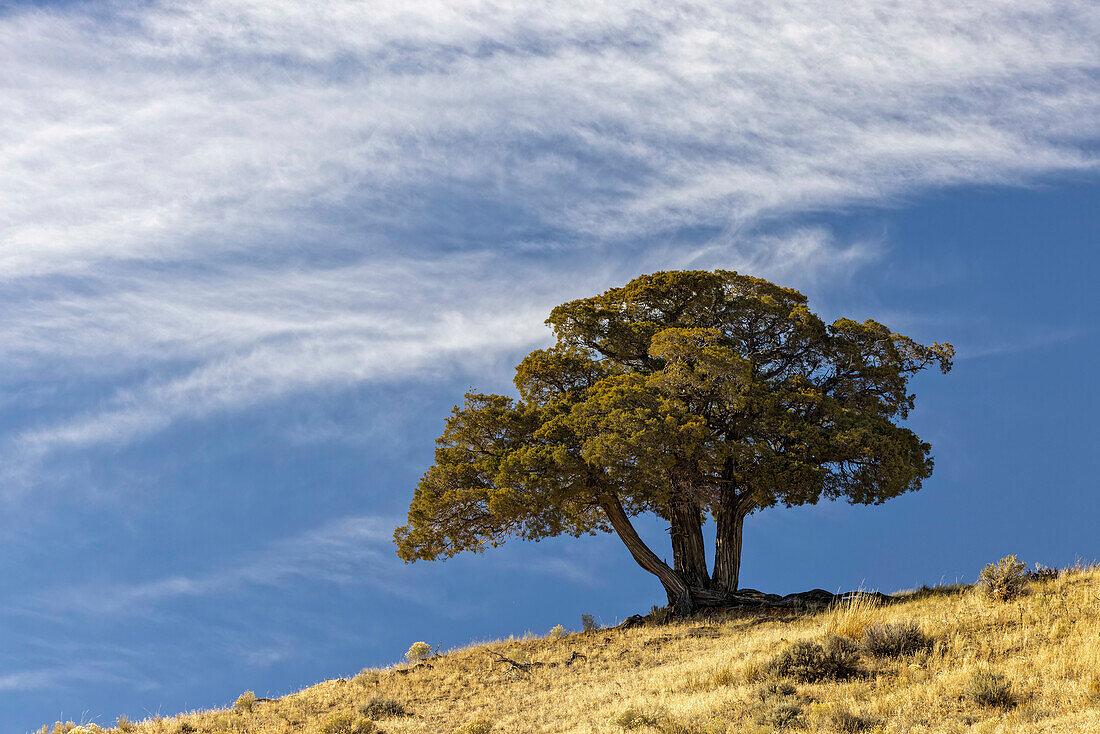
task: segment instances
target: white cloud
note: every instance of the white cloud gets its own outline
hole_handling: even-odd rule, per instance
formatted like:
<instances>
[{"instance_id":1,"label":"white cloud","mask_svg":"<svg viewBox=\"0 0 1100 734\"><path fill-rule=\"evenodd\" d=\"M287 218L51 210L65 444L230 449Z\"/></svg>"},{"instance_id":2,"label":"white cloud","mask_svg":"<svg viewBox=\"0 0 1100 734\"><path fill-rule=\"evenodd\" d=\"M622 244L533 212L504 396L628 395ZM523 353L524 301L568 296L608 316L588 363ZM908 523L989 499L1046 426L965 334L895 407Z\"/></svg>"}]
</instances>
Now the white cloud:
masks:
<instances>
[{"instance_id":1,"label":"white cloud","mask_svg":"<svg viewBox=\"0 0 1100 734\"><path fill-rule=\"evenodd\" d=\"M1100 131L1100 90L1096 81L1100 8L1068 0L988 2L713 4L699 2L545 3L496 1L390 3L195 0L9 11L0 18L0 41L7 58L0 73L0 281L0 379L7 383L96 380L108 385L106 398L75 398L67 415L29 416L6 439L5 461L30 467L59 449L135 441L176 421L197 419L322 387L482 364L546 338L541 322L549 306L650 269L690 264L735 266L804 283L843 276L875 253L876 243L840 244L820 230L764 231L775 216L865 202L890 202L935 187L972 183L1022 183L1047 174L1096 169L1091 143ZM682 237L683 228L703 228L710 235Z\"/></svg>"},{"instance_id":2,"label":"white cloud","mask_svg":"<svg viewBox=\"0 0 1100 734\"><path fill-rule=\"evenodd\" d=\"M149 687L149 683L124 676L118 672L119 665L103 664L83 660L79 666L67 665L23 670L0 674L0 691L19 691L56 690L64 684L75 681L88 682L103 682L108 681L126 684L138 689Z\"/></svg>"},{"instance_id":3,"label":"white cloud","mask_svg":"<svg viewBox=\"0 0 1100 734\"><path fill-rule=\"evenodd\" d=\"M419 598L418 593L393 573L404 565L393 555L392 538L394 519L364 516L344 518L273 543L264 551L235 558L233 562L204 574L167 576L143 582L106 584L49 590L28 600L22 609L34 613L73 613L109 616L147 613L159 606L177 599L232 594L249 587L279 586L304 580L333 584L368 584L393 595L411 599Z\"/></svg>"},{"instance_id":4,"label":"white cloud","mask_svg":"<svg viewBox=\"0 0 1100 734\"><path fill-rule=\"evenodd\" d=\"M978 359L990 357L999 357L1043 349L1079 339L1090 334L1089 330L1076 327L1050 327L1040 333L1029 329L1012 335L998 341L987 341L983 344L960 347L958 360Z\"/></svg>"},{"instance_id":5,"label":"white cloud","mask_svg":"<svg viewBox=\"0 0 1100 734\"><path fill-rule=\"evenodd\" d=\"M441 597L438 584L423 584L423 573L439 572L436 568L418 567L422 574L411 573L410 568L394 554L392 537L399 518L368 516L351 516L332 521L292 536L274 541L260 551L242 554L215 568L199 573L167 575L145 581L108 583L48 588L5 608L3 612L60 619L78 616L96 616L110 619L127 615L148 615L180 599L224 597L263 587L279 588L306 583L370 587L384 595L435 607L443 613L451 613L463 603ZM570 554L547 556L544 551L531 559L494 559L500 569L550 576L572 584L591 587L599 583L591 568L593 561Z\"/></svg>"},{"instance_id":6,"label":"white cloud","mask_svg":"<svg viewBox=\"0 0 1100 734\"><path fill-rule=\"evenodd\" d=\"M422 200L443 189L524 212L535 223L557 226L573 237L630 237L690 224L740 221L760 214L902 195L918 187L978 181L1012 181L1038 173L1094 166L1095 161L1074 144L1096 136L1100 96L1094 78L1100 12L1091 3L1005 1L964 6L946 1L912 4L848 3L842 8L807 1L735 6L695 2L622 4L485 2L380 4L198 1L163 5L117 5L93 19L76 11L17 11L0 20L0 34L12 60L4 70L7 117L1 128L5 233L0 276L87 269L107 259L164 259L316 235L331 225L322 214L334 211L369 228L408 227L405 217L441 215Z\"/></svg>"}]
</instances>

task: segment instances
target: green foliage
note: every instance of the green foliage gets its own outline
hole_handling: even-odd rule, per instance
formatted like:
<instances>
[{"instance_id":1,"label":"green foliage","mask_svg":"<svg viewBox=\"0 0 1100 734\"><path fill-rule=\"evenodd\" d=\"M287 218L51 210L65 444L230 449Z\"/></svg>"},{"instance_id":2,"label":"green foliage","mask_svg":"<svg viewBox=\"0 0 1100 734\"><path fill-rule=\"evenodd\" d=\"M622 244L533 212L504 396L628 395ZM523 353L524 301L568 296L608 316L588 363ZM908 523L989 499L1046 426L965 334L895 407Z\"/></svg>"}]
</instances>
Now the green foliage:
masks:
<instances>
[{"instance_id":1,"label":"green foliage","mask_svg":"<svg viewBox=\"0 0 1100 734\"><path fill-rule=\"evenodd\" d=\"M772 661L769 667L771 675L778 678L788 678L807 683L848 678L857 673L858 652L855 644L845 638L829 635L822 643L806 640L796 642L778 654Z\"/></svg>"},{"instance_id":2,"label":"green foliage","mask_svg":"<svg viewBox=\"0 0 1100 734\"><path fill-rule=\"evenodd\" d=\"M555 625L549 632L547 636L551 639L559 639L566 636L568 633L562 624Z\"/></svg>"},{"instance_id":3,"label":"green foliage","mask_svg":"<svg viewBox=\"0 0 1100 734\"><path fill-rule=\"evenodd\" d=\"M1011 689L1011 685L1004 676L990 671L981 670L975 672L969 680L967 692L970 699L981 706L1006 708L1015 705L1015 698Z\"/></svg>"},{"instance_id":4,"label":"green foliage","mask_svg":"<svg viewBox=\"0 0 1100 734\"><path fill-rule=\"evenodd\" d=\"M418 482L405 525L394 531L398 554L407 561L429 560L498 545L511 536L527 539L616 531L647 570L662 576L660 559L631 536L615 508L629 516L651 512L675 525L673 563L708 582L701 539L688 543L708 513L716 518L720 544L732 548L741 518L756 509L817 503L821 498L842 498L852 503L876 504L919 487L932 471L931 447L899 424L914 406L908 379L930 365L949 370L954 349L945 344L922 345L876 322L839 319L828 325L808 309L805 295L758 278L723 270L662 272L638 277L625 286L556 307L547 320L557 336L555 346L530 353L515 369L518 398L470 392L462 406L456 406L436 443L435 462ZM720 555L719 583L735 583L740 552Z\"/></svg>"},{"instance_id":5,"label":"green foliage","mask_svg":"<svg viewBox=\"0 0 1100 734\"><path fill-rule=\"evenodd\" d=\"M394 699L383 697L374 697L359 707L359 713L371 719L377 719L391 717L402 717L408 715L406 710L402 704Z\"/></svg>"},{"instance_id":6,"label":"green foliage","mask_svg":"<svg viewBox=\"0 0 1100 734\"><path fill-rule=\"evenodd\" d=\"M357 716L347 712L338 712L329 716L320 727L321 734L370 734L377 731L373 722L366 718Z\"/></svg>"},{"instance_id":7,"label":"green foliage","mask_svg":"<svg viewBox=\"0 0 1100 734\"><path fill-rule=\"evenodd\" d=\"M240 695L233 705L234 710L247 713L252 711L256 703L256 697L253 691L246 691Z\"/></svg>"},{"instance_id":8,"label":"green foliage","mask_svg":"<svg viewBox=\"0 0 1100 734\"><path fill-rule=\"evenodd\" d=\"M1014 554L1003 558L996 563L987 565L980 573L978 580L978 585L988 597L1004 601L1011 599L1020 594L1027 579L1027 564L1019 561Z\"/></svg>"},{"instance_id":9,"label":"green foliage","mask_svg":"<svg viewBox=\"0 0 1100 734\"><path fill-rule=\"evenodd\" d=\"M894 658L913 654L923 650L931 649L933 642L931 638L924 634L919 625L913 622L894 624L878 624L870 626L864 631L863 646L868 653L877 657L883 657Z\"/></svg>"},{"instance_id":10,"label":"green foliage","mask_svg":"<svg viewBox=\"0 0 1100 734\"><path fill-rule=\"evenodd\" d=\"M490 734L494 725L492 721L486 718L475 718L468 721L455 730L454 734Z\"/></svg>"},{"instance_id":11,"label":"green foliage","mask_svg":"<svg viewBox=\"0 0 1100 734\"><path fill-rule=\"evenodd\" d=\"M412 644L405 654L405 659L410 663L415 663L423 660L429 657L432 653L432 648L427 642L419 641Z\"/></svg>"},{"instance_id":12,"label":"green foliage","mask_svg":"<svg viewBox=\"0 0 1100 734\"><path fill-rule=\"evenodd\" d=\"M594 616L590 614L582 614L581 617L583 632L592 632L597 631L602 628Z\"/></svg>"}]
</instances>

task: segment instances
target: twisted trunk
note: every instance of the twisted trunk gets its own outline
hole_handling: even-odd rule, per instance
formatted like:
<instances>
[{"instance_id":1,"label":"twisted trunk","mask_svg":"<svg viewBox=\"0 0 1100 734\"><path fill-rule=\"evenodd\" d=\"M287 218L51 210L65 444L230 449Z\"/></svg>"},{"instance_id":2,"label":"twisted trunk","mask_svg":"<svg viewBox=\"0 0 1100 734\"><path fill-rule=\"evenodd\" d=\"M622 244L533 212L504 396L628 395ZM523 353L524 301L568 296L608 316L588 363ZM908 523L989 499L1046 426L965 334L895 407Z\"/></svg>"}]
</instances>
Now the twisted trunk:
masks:
<instances>
[{"instance_id":1,"label":"twisted trunk","mask_svg":"<svg viewBox=\"0 0 1100 734\"><path fill-rule=\"evenodd\" d=\"M703 513L694 502L682 501L672 504L669 509L670 531L673 554L674 568L689 588L704 589L710 586L710 577L708 572L702 528Z\"/></svg>"},{"instance_id":2,"label":"twisted trunk","mask_svg":"<svg viewBox=\"0 0 1100 734\"><path fill-rule=\"evenodd\" d=\"M725 597L737 591L739 583L739 571L742 549L744 515L735 508L728 510L723 509L718 514L717 521L714 574L711 586L711 590Z\"/></svg>"},{"instance_id":3,"label":"twisted trunk","mask_svg":"<svg viewBox=\"0 0 1100 734\"><path fill-rule=\"evenodd\" d=\"M612 528L624 543L635 560L642 568L658 577L665 589L669 605L680 615L690 614L695 608L692 592L681 576L651 551L637 533L624 510L618 497L610 493L600 497L600 506L604 511Z\"/></svg>"},{"instance_id":4,"label":"twisted trunk","mask_svg":"<svg viewBox=\"0 0 1100 734\"><path fill-rule=\"evenodd\" d=\"M751 506L731 489L723 495L716 517L715 562L713 576L708 572L702 530L702 513L693 502L681 502L669 507L670 528L674 562L671 568L647 546L637 533L617 496L609 493L600 498L600 504L610 524L640 566L657 577L665 589L669 604L678 615L687 615L703 607L719 607L729 602L731 596L738 588L744 518Z\"/></svg>"}]
</instances>

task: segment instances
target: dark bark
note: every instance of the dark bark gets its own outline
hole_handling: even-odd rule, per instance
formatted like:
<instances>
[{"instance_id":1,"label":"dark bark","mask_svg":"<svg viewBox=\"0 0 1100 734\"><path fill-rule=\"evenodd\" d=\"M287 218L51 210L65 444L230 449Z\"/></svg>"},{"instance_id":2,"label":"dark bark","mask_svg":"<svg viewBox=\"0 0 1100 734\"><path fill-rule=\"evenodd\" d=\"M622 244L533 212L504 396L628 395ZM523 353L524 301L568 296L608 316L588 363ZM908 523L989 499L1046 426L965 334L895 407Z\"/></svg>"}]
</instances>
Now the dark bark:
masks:
<instances>
[{"instance_id":1,"label":"dark bark","mask_svg":"<svg viewBox=\"0 0 1100 734\"><path fill-rule=\"evenodd\" d=\"M690 614L695 608L692 591L678 573L661 560L644 542L637 533L624 510L618 497L613 494L605 494L599 501L612 527L627 547L635 561L645 570L657 576L665 589L669 604L677 614L684 615Z\"/></svg>"},{"instance_id":2,"label":"dark bark","mask_svg":"<svg viewBox=\"0 0 1100 734\"><path fill-rule=\"evenodd\" d=\"M735 509L718 512L715 549L715 565L711 589L721 595L730 595L739 589L739 569L741 560L742 548L744 515Z\"/></svg>"},{"instance_id":3,"label":"dark bark","mask_svg":"<svg viewBox=\"0 0 1100 734\"><path fill-rule=\"evenodd\" d=\"M702 514L696 503L684 501L672 505L669 509L670 531L673 554L674 568L689 588L704 589L710 586L710 577L708 571L702 529Z\"/></svg>"},{"instance_id":4,"label":"dark bark","mask_svg":"<svg viewBox=\"0 0 1100 734\"><path fill-rule=\"evenodd\" d=\"M739 584L739 569L741 561L744 519L751 507L746 499L738 496L734 488L728 484L723 490L720 504L716 518L715 564L711 590L722 595L729 595L737 591Z\"/></svg>"},{"instance_id":5,"label":"dark bark","mask_svg":"<svg viewBox=\"0 0 1100 734\"><path fill-rule=\"evenodd\" d=\"M696 505L684 503L669 508L674 564L672 569L652 551L638 535L617 496L610 494L601 499L601 505L612 527L640 566L657 577L665 589L669 604L678 615L687 615L701 608L725 606L736 600L742 544L742 532L747 503L731 492L727 502L723 502L717 518L714 578L708 573L702 533L702 516Z\"/></svg>"}]
</instances>

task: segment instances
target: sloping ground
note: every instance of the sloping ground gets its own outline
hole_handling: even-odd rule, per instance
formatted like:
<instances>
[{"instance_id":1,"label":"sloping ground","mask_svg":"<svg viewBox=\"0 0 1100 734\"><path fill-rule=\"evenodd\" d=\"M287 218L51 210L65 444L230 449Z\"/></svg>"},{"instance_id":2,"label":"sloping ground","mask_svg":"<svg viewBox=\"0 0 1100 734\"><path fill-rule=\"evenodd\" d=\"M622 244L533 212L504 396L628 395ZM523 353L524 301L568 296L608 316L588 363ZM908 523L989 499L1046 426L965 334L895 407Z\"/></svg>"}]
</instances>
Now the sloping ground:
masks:
<instances>
[{"instance_id":1,"label":"sloping ground","mask_svg":"<svg viewBox=\"0 0 1100 734\"><path fill-rule=\"evenodd\" d=\"M997 602L970 587L921 590L887 606L859 600L817 614L775 610L693 622L505 641L452 651L417 665L365 671L351 679L330 680L275 700L130 724L122 728L144 734L304 732L322 734L493 732L657 732L692 734L785 731L991 732L1100 732L1100 569L1078 568L1044 581L1028 581L1020 597ZM912 653L892 658L868 650L867 630L883 623L901 625L914 622L932 642ZM776 668L776 655L795 646L803 656L785 671ZM825 642L832 635L857 643L827 642L833 657L799 641ZM914 630L894 627L901 641L914 639ZM407 715L386 714L395 701Z\"/></svg>"}]
</instances>

